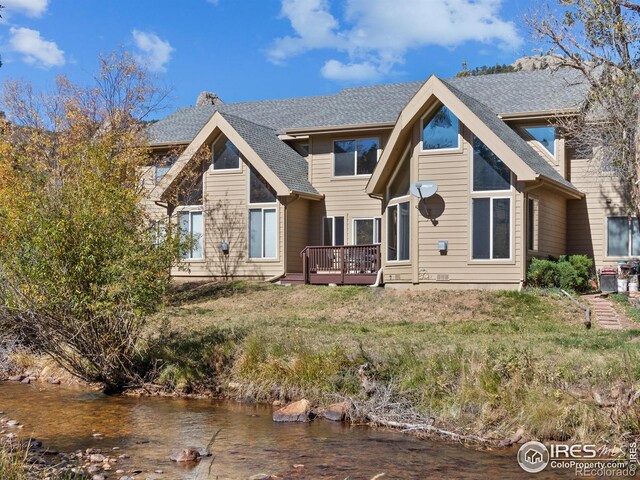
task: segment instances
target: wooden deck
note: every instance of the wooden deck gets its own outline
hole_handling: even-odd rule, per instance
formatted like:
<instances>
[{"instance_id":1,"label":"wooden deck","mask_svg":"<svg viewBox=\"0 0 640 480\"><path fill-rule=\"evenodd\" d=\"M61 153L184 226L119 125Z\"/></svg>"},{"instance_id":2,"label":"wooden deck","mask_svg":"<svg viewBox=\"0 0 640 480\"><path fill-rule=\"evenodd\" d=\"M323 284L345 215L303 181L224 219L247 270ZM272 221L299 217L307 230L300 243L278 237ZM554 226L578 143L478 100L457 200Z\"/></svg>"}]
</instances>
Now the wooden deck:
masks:
<instances>
[{"instance_id":1,"label":"wooden deck","mask_svg":"<svg viewBox=\"0 0 640 480\"><path fill-rule=\"evenodd\" d=\"M379 243L371 245L335 246L308 246L301 253L303 260L303 272L287 274L282 283L296 284L301 283L323 285L333 284L344 285L370 285L375 283L378 271L380 267L381 255Z\"/></svg>"}]
</instances>

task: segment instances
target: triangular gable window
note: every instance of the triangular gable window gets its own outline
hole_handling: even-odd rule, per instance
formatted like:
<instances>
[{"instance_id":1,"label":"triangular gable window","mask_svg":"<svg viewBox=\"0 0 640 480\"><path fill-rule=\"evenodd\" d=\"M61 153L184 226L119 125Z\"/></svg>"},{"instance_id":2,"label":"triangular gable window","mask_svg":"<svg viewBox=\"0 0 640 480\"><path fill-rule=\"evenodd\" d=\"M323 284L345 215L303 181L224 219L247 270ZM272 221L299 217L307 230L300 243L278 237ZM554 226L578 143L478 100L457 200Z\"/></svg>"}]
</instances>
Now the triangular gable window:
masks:
<instances>
[{"instance_id":1,"label":"triangular gable window","mask_svg":"<svg viewBox=\"0 0 640 480\"><path fill-rule=\"evenodd\" d=\"M424 118L422 128L422 150L428 150L458 149L460 145L459 126L459 119L443 104L434 114L429 117Z\"/></svg>"}]
</instances>

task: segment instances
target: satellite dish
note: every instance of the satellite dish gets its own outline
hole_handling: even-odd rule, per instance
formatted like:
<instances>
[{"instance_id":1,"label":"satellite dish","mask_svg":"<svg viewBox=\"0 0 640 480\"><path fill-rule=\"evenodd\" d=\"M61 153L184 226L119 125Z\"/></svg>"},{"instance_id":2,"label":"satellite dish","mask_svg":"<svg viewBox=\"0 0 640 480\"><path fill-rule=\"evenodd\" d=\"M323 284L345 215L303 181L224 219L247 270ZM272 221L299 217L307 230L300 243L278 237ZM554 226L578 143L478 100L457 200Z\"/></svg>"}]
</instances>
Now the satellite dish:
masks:
<instances>
[{"instance_id":1,"label":"satellite dish","mask_svg":"<svg viewBox=\"0 0 640 480\"><path fill-rule=\"evenodd\" d=\"M410 185L410 193L414 196L424 199L433 196L437 191L438 187L437 183L433 182L425 181L419 181Z\"/></svg>"}]
</instances>

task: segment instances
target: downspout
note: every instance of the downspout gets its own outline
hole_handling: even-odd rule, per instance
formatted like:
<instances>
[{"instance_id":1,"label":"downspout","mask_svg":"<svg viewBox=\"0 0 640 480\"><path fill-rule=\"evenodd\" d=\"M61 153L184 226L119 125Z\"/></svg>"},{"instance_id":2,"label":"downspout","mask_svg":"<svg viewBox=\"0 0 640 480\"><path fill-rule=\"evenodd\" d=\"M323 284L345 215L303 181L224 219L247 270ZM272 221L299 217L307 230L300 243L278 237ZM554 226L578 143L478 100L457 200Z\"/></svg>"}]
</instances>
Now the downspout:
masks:
<instances>
[{"instance_id":1,"label":"downspout","mask_svg":"<svg viewBox=\"0 0 640 480\"><path fill-rule=\"evenodd\" d=\"M381 267L378 271L375 283L371 285L369 285L369 287L374 288L376 288L380 286L382 281L383 268Z\"/></svg>"}]
</instances>

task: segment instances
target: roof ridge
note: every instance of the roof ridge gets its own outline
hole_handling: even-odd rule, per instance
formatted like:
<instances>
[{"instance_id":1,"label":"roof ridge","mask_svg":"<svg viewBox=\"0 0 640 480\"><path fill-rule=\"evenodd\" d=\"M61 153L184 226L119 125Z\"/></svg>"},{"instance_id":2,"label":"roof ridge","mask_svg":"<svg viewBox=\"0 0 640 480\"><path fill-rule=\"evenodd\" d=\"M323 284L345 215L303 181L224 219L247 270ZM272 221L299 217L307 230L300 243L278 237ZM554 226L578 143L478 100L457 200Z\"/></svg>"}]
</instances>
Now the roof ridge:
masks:
<instances>
[{"instance_id":1,"label":"roof ridge","mask_svg":"<svg viewBox=\"0 0 640 480\"><path fill-rule=\"evenodd\" d=\"M273 132L277 137L277 130L269 126L255 122L238 115L218 110L213 114L217 113L216 112L221 114L224 117L228 116L237 119L244 121L253 125L267 129Z\"/></svg>"}]
</instances>

